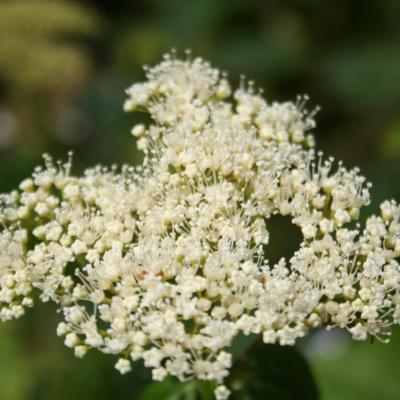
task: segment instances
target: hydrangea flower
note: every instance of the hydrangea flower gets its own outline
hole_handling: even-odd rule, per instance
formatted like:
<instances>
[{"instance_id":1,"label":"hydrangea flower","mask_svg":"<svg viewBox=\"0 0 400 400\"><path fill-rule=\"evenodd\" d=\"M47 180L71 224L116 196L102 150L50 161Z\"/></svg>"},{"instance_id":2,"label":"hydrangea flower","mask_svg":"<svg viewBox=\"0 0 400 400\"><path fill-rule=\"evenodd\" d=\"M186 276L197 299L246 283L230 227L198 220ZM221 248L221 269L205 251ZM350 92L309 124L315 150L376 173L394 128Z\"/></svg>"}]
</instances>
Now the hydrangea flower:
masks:
<instances>
[{"instance_id":1,"label":"hydrangea flower","mask_svg":"<svg viewBox=\"0 0 400 400\"><path fill-rule=\"evenodd\" d=\"M153 379L161 381L170 374L183 381L193 379L216 381L215 397L219 400L227 399L230 392L223 384L233 362L229 348L237 334L261 334L264 342L292 345L312 329L340 327L349 331L355 340L365 340L370 335L387 342L392 324L400 322L400 207L392 200L381 204L381 215L369 217L364 228L351 223L359 218L360 209L369 203L369 186L357 168L350 170L315 151L313 137L309 132L314 126L313 113L306 112L303 98L296 102L268 103L252 85L243 83L233 93L225 75L200 58L181 60L168 53L159 65L146 69L147 82L134 84L127 90L126 111L144 111L150 115L153 123L136 125L131 131L144 155L143 165L114 168L94 167L78 177L71 174L71 162L55 163L45 155L45 168L39 168L14 191L0 196L0 321L19 317L38 300L56 302L64 317L56 331L79 358L92 348L120 356L115 366L123 375L131 370L133 361L143 359L145 366L152 369ZM271 264L268 259L269 219L276 214L287 216L302 231L303 241L293 257Z\"/></svg>"}]
</instances>

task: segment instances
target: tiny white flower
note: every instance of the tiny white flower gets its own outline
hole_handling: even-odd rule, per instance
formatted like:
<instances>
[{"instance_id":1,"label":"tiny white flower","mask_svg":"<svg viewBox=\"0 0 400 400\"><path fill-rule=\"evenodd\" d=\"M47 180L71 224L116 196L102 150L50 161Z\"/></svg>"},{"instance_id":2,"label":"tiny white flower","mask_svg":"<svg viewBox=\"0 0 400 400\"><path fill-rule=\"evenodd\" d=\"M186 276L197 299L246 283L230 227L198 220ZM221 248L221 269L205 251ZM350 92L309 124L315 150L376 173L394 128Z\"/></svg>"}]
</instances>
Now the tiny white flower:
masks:
<instances>
[{"instance_id":1,"label":"tiny white flower","mask_svg":"<svg viewBox=\"0 0 400 400\"><path fill-rule=\"evenodd\" d=\"M126 374L132 370L131 364L129 360L121 358L120 357L115 365L115 367L122 375Z\"/></svg>"},{"instance_id":2,"label":"tiny white flower","mask_svg":"<svg viewBox=\"0 0 400 400\"><path fill-rule=\"evenodd\" d=\"M231 392L227 388L226 386L222 385L221 385L216 388L214 393L215 393L216 400L227 400Z\"/></svg>"}]
</instances>

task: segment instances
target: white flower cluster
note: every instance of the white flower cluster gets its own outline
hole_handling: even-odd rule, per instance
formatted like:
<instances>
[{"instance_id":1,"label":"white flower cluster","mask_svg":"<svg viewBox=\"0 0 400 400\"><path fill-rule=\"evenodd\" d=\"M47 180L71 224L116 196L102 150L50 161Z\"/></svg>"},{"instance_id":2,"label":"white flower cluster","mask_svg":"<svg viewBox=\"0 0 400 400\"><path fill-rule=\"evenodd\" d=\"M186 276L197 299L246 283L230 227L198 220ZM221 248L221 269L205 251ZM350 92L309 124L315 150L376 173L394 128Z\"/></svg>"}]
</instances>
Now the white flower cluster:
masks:
<instances>
[{"instance_id":1,"label":"white flower cluster","mask_svg":"<svg viewBox=\"0 0 400 400\"><path fill-rule=\"evenodd\" d=\"M381 205L381 216L369 217L364 230L351 222L358 219L360 208L369 202L368 186L357 169L349 170L315 153L313 137L307 132L315 125L312 116L305 111L302 98L296 103L267 103L251 85L242 84L233 94L225 77L200 58L181 60L168 54L160 65L147 70L147 82L133 85L127 92L126 110L143 110L150 114L154 124L135 126L132 131L145 155L144 165L137 167L110 168L94 167L80 177L70 175L70 163L56 164L46 157L46 168L36 170L31 178L21 182L20 190L0 196L0 319L4 321L21 316L36 298L57 302L64 316L56 331L80 358L91 348L120 356L116 368L123 374L131 371L131 362L141 358L157 380L173 375L184 381L191 378L217 382L216 399L223 400L230 395L223 383L232 363L229 347L237 334L261 334L265 343L292 344L311 329L321 326L346 328L357 341L372 335L386 341L392 323L400 323L400 207L389 200ZM268 263L268 219L276 213L287 216L300 228L304 238L298 250L290 260L283 259L273 266Z\"/></svg>"}]
</instances>

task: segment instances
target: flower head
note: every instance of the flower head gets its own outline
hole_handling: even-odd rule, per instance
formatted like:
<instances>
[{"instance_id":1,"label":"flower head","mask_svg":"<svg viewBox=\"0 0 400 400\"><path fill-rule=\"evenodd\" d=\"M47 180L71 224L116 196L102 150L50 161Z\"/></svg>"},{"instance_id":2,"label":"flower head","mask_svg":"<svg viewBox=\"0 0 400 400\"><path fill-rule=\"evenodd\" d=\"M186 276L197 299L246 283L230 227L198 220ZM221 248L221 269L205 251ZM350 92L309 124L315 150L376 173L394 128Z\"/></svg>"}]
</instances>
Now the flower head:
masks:
<instances>
[{"instance_id":1,"label":"flower head","mask_svg":"<svg viewBox=\"0 0 400 400\"><path fill-rule=\"evenodd\" d=\"M0 198L0 317L3 321L18 317L33 304L33 288L39 289L41 301L53 300L65 315L57 331L80 358L91 348L121 356L115 367L122 373L130 372L132 361L143 359L146 366L153 369L153 378L160 381L170 374L184 381L192 378L217 381L216 398L225 399L230 393L222 383L232 364L229 348L238 332L261 334L265 343L291 344L318 326L345 328L358 341L372 335L385 341L389 336L391 324L400 322L400 207L392 200L381 205L381 215L368 218L364 229L348 224L358 219L360 208L369 203L369 187L357 169L350 170L314 152L314 140L309 131L314 125L312 114L305 111L303 98L294 103L268 103L249 85L244 84L232 94L225 76L200 58L181 60L168 54L158 66L146 69L147 81L129 87L124 109L147 111L154 122L148 126L138 125L132 131L145 155L144 164L138 167L124 166L120 169L95 167L79 178L70 174L70 162L60 165L46 157L46 168L38 170L15 191ZM268 260L269 218L277 214L288 216L302 232L303 241L291 259L272 264Z\"/></svg>"}]
</instances>

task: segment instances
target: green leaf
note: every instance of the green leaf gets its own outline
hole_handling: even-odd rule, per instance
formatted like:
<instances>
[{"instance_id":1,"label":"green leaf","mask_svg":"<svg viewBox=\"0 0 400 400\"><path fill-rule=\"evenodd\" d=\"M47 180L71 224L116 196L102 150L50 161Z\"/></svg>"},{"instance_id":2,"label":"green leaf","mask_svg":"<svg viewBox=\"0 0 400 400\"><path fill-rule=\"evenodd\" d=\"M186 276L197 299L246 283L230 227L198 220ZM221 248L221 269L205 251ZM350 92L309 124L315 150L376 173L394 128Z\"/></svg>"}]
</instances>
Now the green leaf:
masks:
<instances>
[{"instance_id":1,"label":"green leaf","mask_svg":"<svg viewBox=\"0 0 400 400\"><path fill-rule=\"evenodd\" d=\"M156 399L171 400L215 400L214 395L215 383L208 381L191 381L187 383L182 383L175 379L170 378L162 382L157 382L152 384L145 390L139 400L152 400Z\"/></svg>"},{"instance_id":2,"label":"green leaf","mask_svg":"<svg viewBox=\"0 0 400 400\"><path fill-rule=\"evenodd\" d=\"M191 382L187 384L179 382L179 381L171 378L161 382L152 383L143 393L139 400L152 400L156 399L171 400L196 400L196 396L197 390L195 383Z\"/></svg>"},{"instance_id":3,"label":"green leaf","mask_svg":"<svg viewBox=\"0 0 400 400\"><path fill-rule=\"evenodd\" d=\"M144 391L140 399L141 400L163 399L168 400L178 400L182 391L181 385L177 382L170 380L165 380L164 382L160 382L154 383L148 386Z\"/></svg>"},{"instance_id":4,"label":"green leaf","mask_svg":"<svg viewBox=\"0 0 400 400\"><path fill-rule=\"evenodd\" d=\"M0 369L1 398L9 400L17 400L26 399L29 392L32 387L33 381L32 377L29 373L29 367L30 365L25 353L19 344L15 331L11 325L3 325L0 330L0 352L1 356Z\"/></svg>"},{"instance_id":5,"label":"green leaf","mask_svg":"<svg viewBox=\"0 0 400 400\"><path fill-rule=\"evenodd\" d=\"M214 382L206 381L198 381L197 383L197 387L199 395L201 400L213 400L215 399L214 394L214 392L216 385Z\"/></svg>"},{"instance_id":6,"label":"green leaf","mask_svg":"<svg viewBox=\"0 0 400 400\"><path fill-rule=\"evenodd\" d=\"M227 383L232 390L232 400L259 400L263 399L280 400L296 400L300 398L306 400L318 400L319 397L317 388L309 366L307 362L295 347L272 345L265 345L261 343L254 346L240 358L235 363Z\"/></svg>"},{"instance_id":7,"label":"green leaf","mask_svg":"<svg viewBox=\"0 0 400 400\"><path fill-rule=\"evenodd\" d=\"M253 346L256 342L260 340L260 335L251 334L249 335L244 335L243 333L239 333L235 338L231 346L228 351L232 354L232 357L234 362L238 359Z\"/></svg>"},{"instance_id":8,"label":"green leaf","mask_svg":"<svg viewBox=\"0 0 400 400\"><path fill-rule=\"evenodd\" d=\"M237 337L232 347L235 362L226 384L232 391L231 400L263 400L267 399L276 400L319 400L318 391L308 363L295 347L288 346L266 345L259 340L254 342L259 336L242 336ZM173 379L168 379L161 383L153 383L143 393L139 400L152 400L156 399L171 400L214 400L214 393L215 386L214 382L193 381L182 383Z\"/></svg>"}]
</instances>

